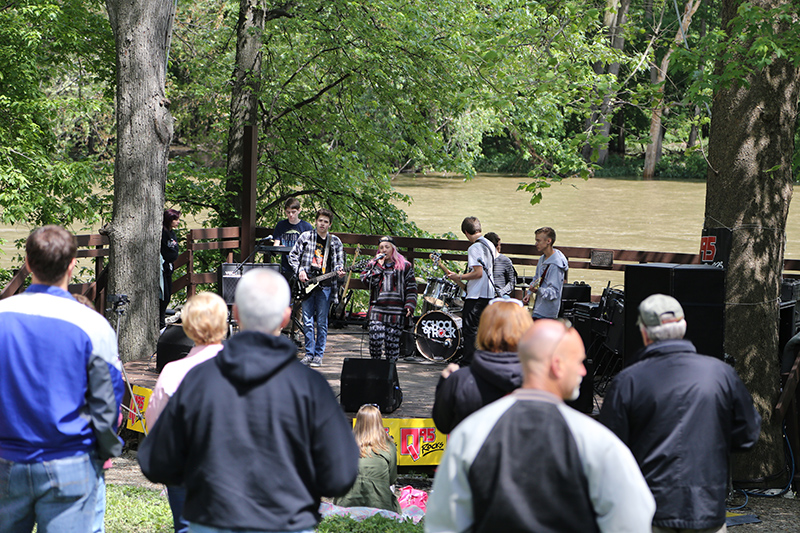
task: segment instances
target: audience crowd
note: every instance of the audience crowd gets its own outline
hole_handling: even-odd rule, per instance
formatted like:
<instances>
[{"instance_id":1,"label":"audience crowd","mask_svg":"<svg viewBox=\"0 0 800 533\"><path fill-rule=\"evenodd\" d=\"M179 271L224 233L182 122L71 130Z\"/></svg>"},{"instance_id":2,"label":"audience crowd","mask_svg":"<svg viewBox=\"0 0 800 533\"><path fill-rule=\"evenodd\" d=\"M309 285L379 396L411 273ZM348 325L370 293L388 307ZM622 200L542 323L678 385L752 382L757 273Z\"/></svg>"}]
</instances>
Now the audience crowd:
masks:
<instances>
[{"instance_id":1,"label":"audience crowd","mask_svg":"<svg viewBox=\"0 0 800 533\"><path fill-rule=\"evenodd\" d=\"M577 398L586 375L584 341L568 322L550 318L543 297L533 319L521 302L486 290L469 294L474 344L464 362L469 366L448 365L437 384L432 416L438 430L449 435L427 505L425 527L428 532L724 532L730 453L752 449L759 436L761 419L746 388L730 365L699 353L684 336L687 324L679 301L660 293L646 298L634 311L644 346L609 386L597 421L564 403ZM325 378L297 354L297 346L280 332L292 320L291 290L284 276L270 269L252 269L237 284L232 313L241 330L227 340L228 307L218 295L203 292L189 299L182 310L183 329L195 345L186 358L168 364L160 375L145 416L148 435L139 446L138 459L145 477L167 486L176 531L198 533L312 532L319 522L321 498L328 497L338 506L401 511L395 492L398 452L376 404L361 405L352 427ZM77 302L66 290L77 256L74 237L58 226L47 226L33 232L26 243L26 260L34 282L23 294L0 301L0 463L0 532L101 531L103 462L120 453L119 425L122 384L115 334L104 318ZM497 242L484 244L479 221L471 216L461 227L470 242L472 280L491 280ZM541 283L528 292L544 295L561 279L559 260L550 269L542 260ZM400 259L388 236L371 266L377 271ZM537 242L545 260L553 258L554 231L537 229ZM319 237L326 237L332 215L325 212L317 216ZM321 359L325 329L313 357ZM342 269L338 251L330 271ZM410 305L401 298L397 315ZM394 361L397 355L387 347L387 358Z\"/></svg>"}]
</instances>

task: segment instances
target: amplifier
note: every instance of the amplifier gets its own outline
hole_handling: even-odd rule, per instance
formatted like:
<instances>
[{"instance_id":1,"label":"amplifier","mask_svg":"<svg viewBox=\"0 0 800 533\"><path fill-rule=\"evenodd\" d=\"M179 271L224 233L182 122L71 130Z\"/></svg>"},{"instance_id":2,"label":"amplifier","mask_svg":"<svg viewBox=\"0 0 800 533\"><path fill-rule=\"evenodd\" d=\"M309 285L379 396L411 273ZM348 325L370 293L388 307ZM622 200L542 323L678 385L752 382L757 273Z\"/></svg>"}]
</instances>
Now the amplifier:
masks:
<instances>
[{"instance_id":1,"label":"amplifier","mask_svg":"<svg viewBox=\"0 0 800 533\"><path fill-rule=\"evenodd\" d=\"M236 287L243 274L255 268L271 268L280 273L280 263L222 263L218 270L218 288L219 294L225 301L229 305L233 305L234 301Z\"/></svg>"},{"instance_id":2,"label":"amplifier","mask_svg":"<svg viewBox=\"0 0 800 533\"><path fill-rule=\"evenodd\" d=\"M591 298L591 286L586 284L585 282L578 282L576 283L567 283L563 284L561 299L561 305L559 313L559 317L563 317L565 313L571 311L578 302L590 302Z\"/></svg>"}]
</instances>

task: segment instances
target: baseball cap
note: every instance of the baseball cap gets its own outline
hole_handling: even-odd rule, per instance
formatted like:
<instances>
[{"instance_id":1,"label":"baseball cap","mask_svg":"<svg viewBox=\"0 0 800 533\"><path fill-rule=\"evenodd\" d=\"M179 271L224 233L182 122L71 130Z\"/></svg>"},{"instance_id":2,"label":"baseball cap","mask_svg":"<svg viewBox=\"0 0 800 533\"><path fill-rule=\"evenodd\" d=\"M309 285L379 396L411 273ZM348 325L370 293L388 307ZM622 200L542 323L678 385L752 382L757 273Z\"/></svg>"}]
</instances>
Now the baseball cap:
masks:
<instances>
[{"instance_id":1,"label":"baseball cap","mask_svg":"<svg viewBox=\"0 0 800 533\"><path fill-rule=\"evenodd\" d=\"M658 326L667 323L676 322L684 319L684 312L679 302L673 297L662 294L654 294L643 300L639 306L639 314L637 320L637 325L649 327Z\"/></svg>"}]
</instances>

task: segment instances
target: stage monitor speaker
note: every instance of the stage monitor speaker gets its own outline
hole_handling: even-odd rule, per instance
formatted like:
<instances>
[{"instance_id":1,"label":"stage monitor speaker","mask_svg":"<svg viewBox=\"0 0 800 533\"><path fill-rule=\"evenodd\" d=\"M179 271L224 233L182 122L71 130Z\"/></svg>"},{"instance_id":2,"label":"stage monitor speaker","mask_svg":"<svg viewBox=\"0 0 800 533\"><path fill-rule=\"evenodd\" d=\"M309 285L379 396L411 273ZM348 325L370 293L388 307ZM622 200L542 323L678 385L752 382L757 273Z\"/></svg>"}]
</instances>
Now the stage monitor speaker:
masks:
<instances>
[{"instance_id":1,"label":"stage monitor speaker","mask_svg":"<svg viewBox=\"0 0 800 533\"><path fill-rule=\"evenodd\" d=\"M271 268L280 273L280 263L222 263L218 270L218 290L220 295L228 305L233 305L234 301L236 287L243 274L255 268Z\"/></svg>"},{"instance_id":2,"label":"stage monitor speaker","mask_svg":"<svg viewBox=\"0 0 800 533\"><path fill-rule=\"evenodd\" d=\"M193 341L187 337L181 325L168 325L157 341L157 358L156 367L159 374L165 365L173 361L178 360L186 356L194 345Z\"/></svg>"},{"instance_id":3,"label":"stage monitor speaker","mask_svg":"<svg viewBox=\"0 0 800 533\"><path fill-rule=\"evenodd\" d=\"M723 359L724 323L725 270L709 265L684 265L669 263L648 263L626 266L625 275L625 302L627 310L625 320L625 364L630 364L632 358L643 345L637 322L639 304L650 295L660 293L672 296L679 301L684 310L687 326L685 338L693 342L699 353Z\"/></svg>"},{"instance_id":4,"label":"stage monitor speaker","mask_svg":"<svg viewBox=\"0 0 800 533\"><path fill-rule=\"evenodd\" d=\"M356 412L363 404L376 404L382 413L386 414L394 412L402 402L402 393L395 363L382 359L360 358L344 358L340 380L340 402L346 412Z\"/></svg>"}]
</instances>

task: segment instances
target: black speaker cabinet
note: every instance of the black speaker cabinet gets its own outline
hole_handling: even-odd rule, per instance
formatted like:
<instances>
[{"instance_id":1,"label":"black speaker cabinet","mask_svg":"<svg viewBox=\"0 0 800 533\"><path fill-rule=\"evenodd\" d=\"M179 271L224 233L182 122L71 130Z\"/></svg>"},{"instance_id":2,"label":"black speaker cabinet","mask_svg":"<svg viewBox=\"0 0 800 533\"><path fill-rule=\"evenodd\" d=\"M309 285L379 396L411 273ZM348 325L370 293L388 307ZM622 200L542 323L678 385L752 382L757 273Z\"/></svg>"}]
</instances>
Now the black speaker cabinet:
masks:
<instances>
[{"instance_id":1,"label":"black speaker cabinet","mask_svg":"<svg viewBox=\"0 0 800 533\"><path fill-rule=\"evenodd\" d=\"M687 327L685 338L693 342L699 353L723 359L724 322L725 274L724 269L706 265L687 265L668 263L648 263L626 266L625 275L625 304L628 311L625 314L625 363L630 363L633 356L643 345L639 329L636 324L639 304L648 296L659 293L670 295L679 301L684 311Z\"/></svg>"},{"instance_id":2,"label":"black speaker cabinet","mask_svg":"<svg viewBox=\"0 0 800 533\"><path fill-rule=\"evenodd\" d=\"M340 380L340 402L346 412L356 412L363 404L376 404L382 413L392 413L401 405L402 395L395 363L382 359L360 358L344 358Z\"/></svg>"},{"instance_id":3,"label":"black speaker cabinet","mask_svg":"<svg viewBox=\"0 0 800 533\"><path fill-rule=\"evenodd\" d=\"M591 286L583 282L578 282L576 283L567 283L563 284L559 316L562 317L567 313L572 311L576 303L581 302L591 302Z\"/></svg>"},{"instance_id":4,"label":"black speaker cabinet","mask_svg":"<svg viewBox=\"0 0 800 533\"><path fill-rule=\"evenodd\" d=\"M594 406L593 398L594 390L594 378L595 372L593 360L587 357L584 361L584 365L586 369L586 374L583 378L580 387L580 395L576 400L570 401L564 402L571 407L586 414L591 414Z\"/></svg>"},{"instance_id":5,"label":"black speaker cabinet","mask_svg":"<svg viewBox=\"0 0 800 533\"><path fill-rule=\"evenodd\" d=\"M178 360L186 356L194 345L193 341L187 337L181 325L168 325L160 337L157 344L157 360L156 367L159 374L165 365L173 361Z\"/></svg>"},{"instance_id":6,"label":"black speaker cabinet","mask_svg":"<svg viewBox=\"0 0 800 533\"><path fill-rule=\"evenodd\" d=\"M254 268L271 268L280 273L280 263L224 263L220 265L217 273L218 283L218 290L220 295L228 305L233 305L234 301L236 287L243 274Z\"/></svg>"}]
</instances>

